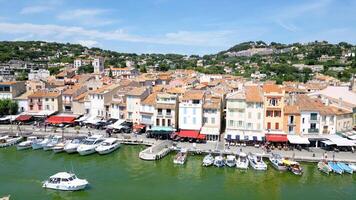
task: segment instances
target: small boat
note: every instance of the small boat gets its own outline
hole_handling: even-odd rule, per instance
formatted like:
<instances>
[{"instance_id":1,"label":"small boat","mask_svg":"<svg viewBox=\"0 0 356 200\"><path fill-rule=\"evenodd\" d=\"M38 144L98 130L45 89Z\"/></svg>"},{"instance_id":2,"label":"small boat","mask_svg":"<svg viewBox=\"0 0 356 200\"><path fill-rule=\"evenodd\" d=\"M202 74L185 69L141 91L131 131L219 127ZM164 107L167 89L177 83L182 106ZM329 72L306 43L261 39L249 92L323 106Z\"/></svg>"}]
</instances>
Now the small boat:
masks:
<instances>
[{"instance_id":1,"label":"small boat","mask_svg":"<svg viewBox=\"0 0 356 200\"><path fill-rule=\"evenodd\" d=\"M214 164L214 157L210 154L209 154L205 156L203 160L203 164L202 165L206 167L210 166Z\"/></svg>"},{"instance_id":2,"label":"small boat","mask_svg":"<svg viewBox=\"0 0 356 200\"><path fill-rule=\"evenodd\" d=\"M227 157L225 163L228 167L235 167L236 163L236 159L235 155L227 155Z\"/></svg>"},{"instance_id":3,"label":"small boat","mask_svg":"<svg viewBox=\"0 0 356 200\"><path fill-rule=\"evenodd\" d=\"M342 162L337 162L337 164L340 168L344 170L344 172L346 172L350 174L353 174L353 169L349 167L349 166Z\"/></svg>"},{"instance_id":4,"label":"small boat","mask_svg":"<svg viewBox=\"0 0 356 200\"><path fill-rule=\"evenodd\" d=\"M223 156L219 155L220 156L216 156L214 159L214 166L218 167L222 167L226 164L225 163Z\"/></svg>"},{"instance_id":5,"label":"small boat","mask_svg":"<svg viewBox=\"0 0 356 200\"><path fill-rule=\"evenodd\" d=\"M93 136L86 138L83 142L83 143L78 146L77 151L80 155L87 155L92 154L96 152L95 150L104 140L103 136L101 135L93 135Z\"/></svg>"},{"instance_id":6,"label":"small boat","mask_svg":"<svg viewBox=\"0 0 356 200\"><path fill-rule=\"evenodd\" d=\"M253 169L258 170L267 170L267 166L265 162L263 160L262 156L259 154L255 154L249 153L248 158L249 162Z\"/></svg>"},{"instance_id":7,"label":"small boat","mask_svg":"<svg viewBox=\"0 0 356 200\"><path fill-rule=\"evenodd\" d=\"M107 138L95 149L98 153L104 155L102 154L107 154L112 152L119 148L122 145L118 142L120 141L116 138Z\"/></svg>"},{"instance_id":8,"label":"small boat","mask_svg":"<svg viewBox=\"0 0 356 200\"><path fill-rule=\"evenodd\" d=\"M0 196L0 200L10 200L10 195L7 196L1 197Z\"/></svg>"},{"instance_id":9,"label":"small boat","mask_svg":"<svg viewBox=\"0 0 356 200\"><path fill-rule=\"evenodd\" d=\"M332 161L328 162L328 164L332 169L332 171L338 174L343 174L343 172L344 170L338 166L336 162L330 162Z\"/></svg>"},{"instance_id":10,"label":"small boat","mask_svg":"<svg viewBox=\"0 0 356 200\"><path fill-rule=\"evenodd\" d=\"M40 139L32 143L32 145L31 145L33 150L41 149L50 142L51 142L51 140L53 136L49 136L47 137L43 138L45 139Z\"/></svg>"},{"instance_id":11,"label":"small boat","mask_svg":"<svg viewBox=\"0 0 356 200\"><path fill-rule=\"evenodd\" d=\"M283 162L284 165L287 166L288 170L292 172L293 174L298 175L302 175L303 173L303 168L301 166L298 162L287 159L284 159Z\"/></svg>"},{"instance_id":12,"label":"small boat","mask_svg":"<svg viewBox=\"0 0 356 200\"><path fill-rule=\"evenodd\" d=\"M66 140L68 141L64 141L60 142L53 147L52 149L54 153L59 153L64 151L64 148L66 144L70 142L70 140Z\"/></svg>"},{"instance_id":13,"label":"small boat","mask_svg":"<svg viewBox=\"0 0 356 200\"><path fill-rule=\"evenodd\" d=\"M249 164L249 160L247 159L247 155L245 153L241 152L239 155L239 156L236 161L236 168L241 169L248 169Z\"/></svg>"},{"instance_id":14,"label":"small boat","mask_svg":"<svg viewBox=\"0 0 356 200\"><path fill-rule=\"evenodd\" d=\"M332 169L328 164L326 160L320 160L322 161L318 162L317 166L320 171L325 173L328 174L333 171L332 170Z\"/></svg>"},{"instance_id":15,"label":"small boat","mask_svg":"<svg viewBox=\"0 0 356 200\"><path fill-rule=\"evenodd\" d=\"M48 150L52 150L53 147L62 141L62 136L54 136L51 140L50 142L43 146L43 150L48 151Z\"/></svg>"},{"instance_id":16,"label":"small boat","mask_svg":"<svg viewBox=\"0 0 356 200\"><path fill-rule=\"evenodd\" d=\"M77 148L78 148L81 143L82 145L83 139L79 138L76 138L67 143L64 147L64 151L66 151L68 153L73 153L77 152Z\"/></svg>"},{"instance_id":17,"label":"small boat","mask_svg":"<svg viewBox=\"0 0 356 200\"><path fill-rule=\"evenodd\" d=\"M348 165L355 173L356 171L356 164L350 163Z\"/></svg>"},{"instance_id":18,"label":"small boat","mask_svg":"<svg viewBox=\"0 0 356 200\"><path fill-rule=\"evenodd\" d=\"M5 147L12 146L20 142L20 141L24 138L20 136L12 137L11 137L7 135L5 136L0 137L0 148Z\"/></svg>"},{"instance_id":19,"label":"small boat","mask_svg":"<svg viewBox=\"0 0 356 200\"><path fill-rule=\"evenodd\" d=\"M280 171L286 171L287 169L286 165L283 164L283 159L281 155L272 153L272 154L269 158L269 160L274 168Z\"/></svg>"},{"instance_id":20,"label":"small boat","mask_svg":"<svg viewBox=\"0 0 356 200\"><path fill-rule=\"evenodd\" d=\"M16 146L17 150L21 150L30 149L32 147L32 143L37 141L37 137L31 136L29 137L28 137L26 141L21 142Z\"/></svg>"},{"instance_id":21,"label":"small boat","mask_svg":"<svg viewBox=\"0 0 356 200\"><path fill-rule=\"evenodd\" d=\"M85 187L89 184L87 180L77 178L75 174L71 173L64 172L60 172L50 177L48 180L44 181L43 186L43 188L47 188L51 189L69 191L75 191L85 189Z\"/></svg>"},{"instance_id":22,"label":"small boat","mask_svg":"<svg viewBox=\"0 0 356 200\"><path fill-rule=\"evenodd\" d=\"M182 165L186 162L187 156L187 150L183 149L179 152L178 152L173 161L174 164L178 164Z\"/></svg>"}]
</instances>

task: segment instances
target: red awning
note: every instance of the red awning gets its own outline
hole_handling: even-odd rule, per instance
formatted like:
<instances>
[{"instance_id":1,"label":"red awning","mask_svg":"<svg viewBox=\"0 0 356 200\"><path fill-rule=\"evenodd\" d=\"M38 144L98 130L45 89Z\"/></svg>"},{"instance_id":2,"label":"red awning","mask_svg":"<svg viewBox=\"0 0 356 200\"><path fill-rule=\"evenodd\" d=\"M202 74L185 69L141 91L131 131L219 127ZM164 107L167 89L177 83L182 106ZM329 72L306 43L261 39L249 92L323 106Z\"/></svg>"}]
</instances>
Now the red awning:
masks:
<instances>
[{"instance_id":1,"label":"red awning","mask_svg":"<svg viewBox=\"0 0 356 200\"><path fill-rule=\"evenodd\" d=\"M288 140L287 135L277 134L266 134L266 141L271 142L288 142Z\"/></svg>"},{"instance_id":2,"label":"red awning","mask_svg":"<svg viewBox=\"0 0 356 200\"><path fill-rule=\"evenodd\" d=\"M31 115L22 115L18 116L15 120L18 121L22 121L22 122L30 120L32 117Z\"/></svg>"},{"instance_id":3,"label":"red awning","mask_svg":"<svg viewBox=\"0 0 356 200\"><path fill-rule=\"evenodd\" d=\"M182 131L178 132L178 136L182 138L188 138L199 139L203 139L201 140L205 139L205 135L200 134L199 131L193 130L180 130Z\"/></svg>"},{"instance_id":4,"label":"red awning","mask_svg":"<svg viewBox=\"0 0 356 200\"><path fill-rule=\"evenodd\" d=\"M46 121L47 123L54 124L60 124L69 123L73 123L76 118L77 117L69 116L50 116Z\"/></svg>"},{"instance_id":5,"label":"red awning","mask_svg":"<svg viewBox=\"0 0 356 200\"><path fill-rule=\"evenodd\" d=\"M135 126L134 124L133 129L142 129L146 127L146 125L142 124L138 124L136 125Z\"/></svg>"}]
</instances>

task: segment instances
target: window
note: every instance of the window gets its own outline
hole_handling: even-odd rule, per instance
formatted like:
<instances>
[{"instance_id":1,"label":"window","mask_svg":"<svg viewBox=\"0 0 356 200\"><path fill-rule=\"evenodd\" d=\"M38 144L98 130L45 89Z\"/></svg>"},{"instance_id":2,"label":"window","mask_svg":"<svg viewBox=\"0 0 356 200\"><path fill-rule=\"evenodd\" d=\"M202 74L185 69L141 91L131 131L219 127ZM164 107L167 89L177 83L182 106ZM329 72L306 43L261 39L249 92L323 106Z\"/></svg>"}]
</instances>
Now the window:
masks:
<instances>
[{"instance_id":1,"label":"window","mask_svg":"<svg viewBox=\"0 0 356 200\"><path fill-rule=\"evenodd\" d=\"M167 119L167 126L171 126L171 119Z\"/></svg>"},{"instance_id":2,"label":"window","mask_svg":"<svg viewBox=\"0 0 356 200\"><path fill-rule=\"evenodd\" d=\"M33 110L33 105L30 105L30 110Z\"/></svg>"},{"instance_id":3,"label":"window","mask_svg":"<svg viewBox=\"0 0 356 200\"><path fill-rule=\"evenodd\" d=\"M171 109L167 109L166 111L166 115L171 115Z\"/></svg>"},{"instance_id":4,"label":"window","mask_svg":"<svg viewBox=\"0 0 356 200\"><path fill-rule=\"evenodd\" d=\"M267 124L267 129L271 129L271 123L269 121Z\"/></svg>"},{"instance_id":5,"label":"window","mask_svg":"<svg viewBox=\"0 0 356 200\"><path fill-rule=\"evenodd\" d=\"M183 123L186 124L187 122L187 118L185 116L183 119Z\"/></svg>"},{"instance_id":6,"label":"window","mask_svg":"<svg viewBox=\"0 0 356 200\"><path fill-rule=\"evenodd\" d=\"M279 123L275 123L275 129L278 130L279 128Z\"/></svg>"},{"instance_id":7,"label":"window","mask_svg":"<svg viewBox=\"0 0 356 200\"><path fill-rule=\"evenodd\" d=\"M317 113L311 113L310 116L310 120L317 120Z\"/></svg>"},{"instance_id":8,"label":"window","mask_svg":"<svg viewBox=\"0 0 356 200\"><path fill-rule=\"evenodd\" d=\"M274 116L277 117L281 117L281 111L274 111Z\"/></svg>"},{"instance_id":9,"label":"window","mask_svg":"<svg viewBox=\"0 0 356 200\"><path fill-rule=\"evenodd\" d=\"M323 116L322 119L323 122L326 122L326 116Z\"/></svg>"},{"instance_id":10,"label":"window","mask_svg":"<svg viewBox=\"0 0 356 200\"><path fill-rule=\"evenodd\" d=\"M252 129L252 123L247 123L247 127L248 129Z\"/></svg>"},{"instance_id":11,"label":"window","mask_svg":"<svg viewBox=\"0 0 356 200\"><path fill-rule=\"evenodd\" d=\"M193 108L193 115L196 115L196 110L197 109Z\"/></svg>"},{"instance_id":12,"label":"window","mask_svg":"<svg viewBox=\"0 0 356 200\"><path fill-rule=\"evenodd\" d=\"M46 98L45 97L45 101L48 101L50 99Z\"/></svg>"},{"instance_id":13,"label":"window","mask_svg":"<svg viewBox=\"0 0 356 200\"><path fill-rule=\"evenodd\" d=\"M254 107L252 103L247 103L247 107L249 108L253 108Z\"/></svg>"},{"instance_id":14,"label":"window","mask_svg":"<svg viewBox=\"0 0 356 200\"><path fill-rule=\"evenodd\" d=\"M165 126L165 119L162 119L162 126Z\"/></svg>"},{"instance_id":15,"label":"window","mask_svg":"<svg viewBox=\"0 0 356 200\"><path fill-rule=\"evenodd\" d=\"M257 123L257 129L260 130L261 128L261 127L260 123Z\"/></svg>"},{"instance_id":16,"label":"window","mask_svg":"<svg viewBox=\"0 0 356 200\"><path fill-rule=\"evenodd\" d=\"M243 121L238 121L238 126L241 127L243 126Z\"/></svg>"},{"instance_id":17,"label":"window","mask_svg":"<svg viewBox=\"0 0 356 200\"><path fill-rule=\"evenodd\" d=\"M162 115L162 109L158 109L158 115Z\"/></svg>"},{"instance_id":18,"label":"window","mask_svg":"<svg viewBox=\"0 0 356 200\"><path fill-rule=\"evenodd\" d=\"M187 108L184 108L183 110L184 114L187 114Z\"/></svg>"},{"instance_id":19,"label":"window","mask_svg":"<svg viewBox=\"0 0 356 200\"><path fill-rule=\"evenodd\" d=\"M211 119L211 124L215 124L215 118L213 116Z\"/></svg>"},{"instance_id":20,"label":"window","mask_svg":"<svg viewBox=\"0 0 356 200\"><path fill-rule=\"evenodd\" d=\"M233 120L229 120L229 125L231 128L234 124L234 121Z\"/></svg>"},{"instance_id":21,"label":"window","mask_svg":"<svg viewBox=\"0 0 356 200\"><path fill-rule=\"evenodd\" d=\"M50 109L49 105L46 105L46 110L49 110Z\"/></svg>"},{"instance_id":22,"label":"window","mask_svg":"<svg viewBox=\"0 0 356 200\"><path fill-rule=\"evenodd\" d=\"M52 98L52 102L54 102L54 98Z\"/></svg>"},{"instance_id":23,"label":"window","mask_svg":"<svg viewBox=\"0 0 356 200\"><path fill-rule=\"evenodd\" d=\"M310 129L314 129L312 130L316 129L316 123L311 123L310 125Z\"/></svg>"},{"instance_id":24,"label":"window","mask_svg":"<svg viewBox=\"0 0 356 200\"><path fill-rule=\"evenodd\" d=\"M207 117L203 117L203 123L207 123Z\"/></svg>"},{"instance_id":25,"label":"window","mask_svg":"<svg viewBox=\"0 0 356 200\"><path fill-rule=\"evenodd\" d=\"M160 126L160 119L156 119L156 126Z\"/></svg>"},{"instance_id":26,"label":"window","mask_svg":"<svg viewBox=\"0 0 356 200\"><path fill-rule=\"evenodd\" d=\"M256 104L256 108L262 108L262 104L258 103Z\"/></svg>"},{"instance_id":27,"label":"window","mask_svg":"<svg viewBox=\"0 0 356 200\"><path fill-rule=\"evenodd\" d=\"M269 102L269 105L273 106L277 106L278 104L278 99L275 98L271 98Z\"/></svg>"},{"instance_id":28,"label":"window","mask_svg":"<svg viewBox=\"0 0 356 200\"><path fill-rule=\"evenodd\" d=\"M305 118L302 118L302 124L306 123L305 122Z\"/></svg>"},{"instance_id":29,"label":"window","mask_svg":"<svg viewBox=\"0 0 356 200\"><path fill-rule=\"evenodd\" d=\"M193 117L193 123L195 126L196 122L196 117Z\"/></svg>"},{"instance_id":30,"label":"window","mask_svg":"<svg viewBox=\"0 0 356 200\"><path fill-rule=\"evenodd\" d=\"M273 117L273 111L266 111L266 116L269 117Z\"/></svg>"},{"instance_id":31,"label":"window","mask_svg":"<svg viewBox=\"0 0 356 200\"><path fill-rule=\"evenodd\" d=\"M250 113L252 112L248 112L248 119L251 119L252 114Z\"/></svg>"},{"instance_id":32,"label":"window","mask_svg":"<svg viewBox=\"0 0 356 200\"><path fill-rule=\"evenodd\" d=\"M193 100L192 103L195 104L199 104L200 102L200 100Z\"/></svg>"}]
</instances>

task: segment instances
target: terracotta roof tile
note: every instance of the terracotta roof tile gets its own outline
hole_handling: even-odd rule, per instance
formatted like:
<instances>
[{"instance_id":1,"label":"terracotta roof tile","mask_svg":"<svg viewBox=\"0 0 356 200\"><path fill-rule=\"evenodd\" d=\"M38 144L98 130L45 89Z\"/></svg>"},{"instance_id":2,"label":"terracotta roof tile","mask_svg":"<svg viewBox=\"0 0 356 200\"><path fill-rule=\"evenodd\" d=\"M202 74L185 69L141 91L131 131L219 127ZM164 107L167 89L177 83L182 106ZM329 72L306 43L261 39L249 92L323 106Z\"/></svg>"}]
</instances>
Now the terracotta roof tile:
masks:
<instances>
[{"instance_id":1,"label":"terracotta roof tile","mask_svg":"<svg viewBox=\"0 0 356 200\"><path fill-rule=\"evenodd\" d=\"M246 102L263 102L263 95L260 87L256 86L246 86L245 88Z\"/></svg>"}]
</instances>

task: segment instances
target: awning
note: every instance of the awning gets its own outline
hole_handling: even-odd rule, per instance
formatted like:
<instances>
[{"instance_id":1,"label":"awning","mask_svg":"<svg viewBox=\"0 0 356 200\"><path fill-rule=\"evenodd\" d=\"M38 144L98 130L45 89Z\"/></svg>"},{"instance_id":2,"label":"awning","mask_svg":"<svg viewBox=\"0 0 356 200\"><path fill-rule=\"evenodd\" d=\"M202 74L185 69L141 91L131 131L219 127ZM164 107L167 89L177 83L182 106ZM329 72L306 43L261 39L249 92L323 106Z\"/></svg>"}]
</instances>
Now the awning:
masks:
<instances>
[{"instance_id":1,"label":"awning","mask_svg":"<svg viewBox=\"0 0 356 200\"><path fill-rule=\"evenodd\" d=\"M200 134L199 131L193 130L181 130L178 134L179 137L184 138L202 139L205 139L205 135Z\"/></svg>"},{"instance_id":2,"label":"awning","mask_svg":"<svg viewBox=\"0 0 356 200\"><path fill-rule=\"evenodd\" d=\"M142 129L146 127L146 125L140 124L136 124L138 125L134 125L133 128L134 129Z\"/></svg>"},{"instance_id":3,"label":"awning","mask_svg":"<svg viewBox=\"0 0 356 200\"><path fill-rule=\"evenodd\" d=\"M87 115L85 115L81 117L80 118L75 120L76 122L80 122L84 121L90 117Z\"/></svg>"},{"instance_id":4,"label":"awning","mask_svg":"<svg viewBox=\"0 0 356 200\"><path fill-rule=\"evenodd\" d=\"M46 121L47 123L54 124L67 124L74 123L74 121L76 118L77 117L69 116L50 116Z\"/></svg>"},{"instance_id":5,"label":"awning","mask_svg":"<svg viewBox=\"0 0 356 200\"><path fill-rule=\"evenodd\" d=\"M346 138L340 137L342 136L334 135L329 135L328 138L331 142L338 146L356 146L354 142L353 141Z\"/></svg>"},{"instance_id":6,"label":"awning","mask_svg":"<svg viewBox=\"0 0 356 200\"><path fill-rule=\"evenodd\" d=\"M153 131L170 131L171 132L175 130L171 127L159 126L154 126L150 129Z\"/></svg>"},{"instance_id":7,"label":"awning","mask_svg":"<svg viewBox=\"0 0 356 200\"><path fill-rule=\"evenodd\" d=\"M288 140L287 135L277 134L266 134L266 141L271 142L288 142Z\"/></svg>"},{"instance_id":8,"label":"awning","mask_svg":"<svg viewBox=\"0 0 356 200\"><path fill-rule=\"evenodd\" d=\"M200 132L201 134L208 135L219 135L219 128L211 127L202 127L201 131Z\"/></svg>"},{"instance_id":9,"label":"awning","mask_svg":"<svg viewBox=\"0 0 356 200\"><path fill-rule=\"evenodd\" d=\"M28 121L32 119L32 116L30 115L21 115L19 116L14 120L19 121L23 122Z\"/></svg>"},{"instance_id":10,"label":"awning","mask_svg":"<svg viewBox=\"0 0 356 200\"><path fill-rule=\"evenodd\" d=\"M102 120L96 117L97 116L93 116L91 118L90 116L87 120L83 121L86 123L93 124L99 123L98 122Z\"/></svg>"},{"instance_id":11,"label":"awning","mask_svg":"<svg viewBox=\"0 0 356 200\"><path fill-rule=\"evenodd\" d=\"M325 140L320 142L324 143L326 145L334 145L336 144L329 140Z\"/></svg>"},{"instance_id":12,"label":"awning","mask_svg":"<svg viewBox=\"0 0 356 200\"><path fill-rule=\"evenodd\" d=\"M309 138L302 137L298 135L288 135L287 137L290 143L293 144L310 144L309 140L307 139Z\"/></svg>"}]
</instances>

